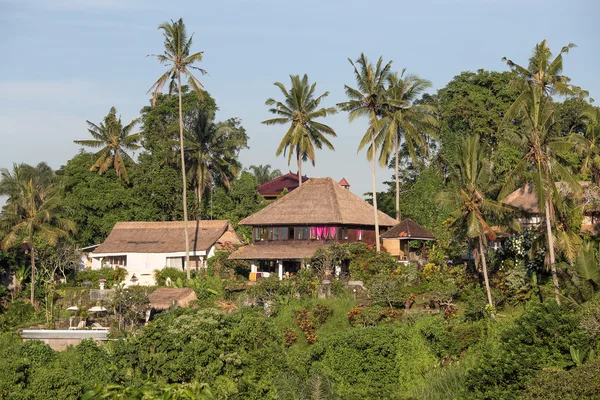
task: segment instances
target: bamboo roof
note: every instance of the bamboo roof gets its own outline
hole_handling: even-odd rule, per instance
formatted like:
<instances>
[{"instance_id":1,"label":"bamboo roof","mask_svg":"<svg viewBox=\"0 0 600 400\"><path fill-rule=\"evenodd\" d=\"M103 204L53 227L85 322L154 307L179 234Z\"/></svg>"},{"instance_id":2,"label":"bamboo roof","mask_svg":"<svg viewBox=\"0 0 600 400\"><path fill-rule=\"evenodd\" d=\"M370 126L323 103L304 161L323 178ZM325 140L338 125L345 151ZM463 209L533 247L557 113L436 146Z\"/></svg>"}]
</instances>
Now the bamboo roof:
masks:
<instances>
[{"instance_id":1,"label":"bamboo roof","mask_svg":"<svg viewBox=\"0 0 600 400\"><path fill-rule=\"evenodd\" d=\"M258 212L242 220L239 224L252 226L267 225L312 225L319 224L374 226L373 206L344 188L331 178L311 178L299 188L277 200ZM397 221L378 210L379 225L383 227L390 227L396 225Z\"/></svg>"},{"instance_id":2,"label":"bamboo roof","mask_svg":"<svg viewBox=\"0 0 600 400\"><path fill-rule=\"evenodd\" d=\"M381 235L381 239L403 239L426 240L434 240L435 236L429 231L409 218L406 218L386 232Z\"/></svg>"},{"instance_id":3,"label":"bamboo roof","mask_svg":"<svg viewBox=\"0 0 600 400\"><path fill-rule=\"evenodd\" d=\"M150 302L150 308L157 310L164 310L169 309L173 306L186 307L193 301L197 299L196 295L193 289L189 288L158 288L147 296Z\"/></svg>"},{"instance_id":4,"label":"bamboo roof","mask_svg":"<svg viewBox=\"0 0 600 400\"><path fill-rule=\"evenodd\" d=\"M117 222L106 240L94 250L93 254L128 253L170 253L185 252L185 246L184 223L180 221L171 221L169 222ZM241 239L237 236L228 220L202 220L202 221L188 221L188 229L190 241L190 251L208 251L213 245L228 242L235 245L241 244Z\"/></svg>"}]
</instances>

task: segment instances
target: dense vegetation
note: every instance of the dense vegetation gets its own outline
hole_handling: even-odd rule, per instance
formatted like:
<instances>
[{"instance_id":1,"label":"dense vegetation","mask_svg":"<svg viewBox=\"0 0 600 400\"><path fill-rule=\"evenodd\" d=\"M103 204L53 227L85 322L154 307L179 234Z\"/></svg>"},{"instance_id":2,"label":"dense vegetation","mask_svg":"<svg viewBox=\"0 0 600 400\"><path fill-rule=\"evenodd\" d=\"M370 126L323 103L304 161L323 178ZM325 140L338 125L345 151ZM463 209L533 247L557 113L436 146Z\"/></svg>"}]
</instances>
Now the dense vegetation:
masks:
<instances>
[{"instance_id":1,"label":"dense vegetation","mask_svg":"<svg viewBox=\"0 0 600 400\"><path fill-rule=\"evenodd\" d=\"M393 72L392 61L371 63L364 54L352 62L355 84L344 87L348 98L334 107L323 107L328 91L317 97L307 76L291 76L291 89L278 82L283 101L266 100L274 117L264 123L285 125L278 153L295 159L300 174L303 161L316 162L315 149L334 149L335 131L321 120L337 111L348 112L350 119L368 117L367 131L357 147L366 151L375 178L376 164L389 165L392 178L388 190L378 193L373 182L372 202L387 214L411 218L435 233L437 240L424 248L413 242L414 250L428 255L427 265L401 264L384 251L361 244L335 245L317 253L297 275L285 280L265 279L248 286L249 264L227 260L232 249L219 250L202 273L167 268L156 272L157 285L193 288L199 300L190 308L165 311L143 325L151 287L122 288L124 270L79 270L79 248L102 242L117 221L163 221L207 218L229 219L243 237L250 233L237 222L266 205L256 187L281 173L267 165L241 166L237 156L248 148L249 137L238 118L215 122L216 102L192 73L202 60L202 52L194 53L182 20L161 25L166 53L156 58L169 68L155 83L150 104L141 109L139 118L124 125L113 107L99 123L88 122L91 137L76 142L99 150L95 154L81 150L55 172L43 162L35 166L20 164L1 171L0 194L9 197L0 215L0 276L5 282L0 288L0 399L152 398L417 399L494 399L599 398L600 305L597 236L581 229L584 213L595 213L600 195L584 197L578 181L591 180L591 193L597 193L600 176L598 145L600 111L588 102L588 94L563 75L563 57L572 46L563 47L555 58L544 41L537 45L526 67L506 59L510 71L463 71L435 93L424 93L431 83L414 75ZM117 288L114 297L97 302L110 310L102 323L111 325L113 340L101 346L87 340L60 353L37 341L22 342L17 330L26 326L65 327L70 317L101 320L84 309L92 305L88 289L99 287L101 281ZM502 202L506 195L525 182L532 182L543 222L541 228L523 229L517 218L528 216ZM349 274L331 280L331 273L341 263ZM506 234L500 250L486 245ZM74 304L82 307L74 315L65 308ZM346 286L347 281L362 281L363 285Z\"/></svg>"}]
</instances>

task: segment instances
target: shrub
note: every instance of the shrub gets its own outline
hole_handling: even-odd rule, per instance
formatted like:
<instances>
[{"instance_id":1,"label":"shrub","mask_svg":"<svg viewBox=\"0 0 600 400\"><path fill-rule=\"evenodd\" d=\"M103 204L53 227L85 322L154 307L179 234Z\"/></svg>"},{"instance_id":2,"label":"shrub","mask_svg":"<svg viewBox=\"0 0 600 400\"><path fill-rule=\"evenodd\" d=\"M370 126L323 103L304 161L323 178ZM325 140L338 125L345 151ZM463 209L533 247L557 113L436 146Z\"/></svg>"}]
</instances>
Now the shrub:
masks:
<instances>
[{"instance_id":1,"label":"shrub","mask_svg":"<svg viewBox=\"0 0 600 400\"><path fill-rule=\"evenodd\" d=\"M186 272L178 268L170 267L164 267L163 269L154 271L154 278L158 286L165 286L167 278L170 278L171 282L174 283L178 281L178 278L181 282L185 282L187 276Z\"/></svg>"},{"instance_id":2,"label":"shrub","mask_svg":"<svg viewBox=\"0 0 600 400\"><path fill-rule=\"evenodd\" d=\"M379 306L371 306L367 307L355 307L350 310L347 315L350 326L355 327L364 327L375 326L381 324L389 323L397 321L403 314L403 311L392 308L386 308Z\"/></svg>"},{"instance_id":3,"label":"shrub","mask_svg":"<svg viewBox=\"0 0 600 400\"><path fill-rule=\"evenodd\" d=\"M101 276L106 280L105 287L109 288L116 284L118 284L122 282L127 274L127 270L124 268L115 267L117 268L104 267L97 270L88 269L75 273L75 280L76 284L81 285L85 281L89 281L92 288L99 288L99 280Z\"/></svg>"},{"instance_id":4,"label":"shrub","mask_svg":"<svg viewBox=\"0 0 600 400\"><path fill-rule=\"evenodd\" d=\"M231 278L237 275L248 277L251 269L251 263L245 260L229 260L229 256L236 250L233 246L226 246L220 250L216 251L214 255L207 260L208 268L213 271L213 273L223 278Z\"/></svg>"},{"instance_id":5,"label":"shrub","mask_svg":"<svg viewBox=\"0 0 600 400\"><path fill-rule=\"evenodd\" d=\"M293 343L295 343L297 339L297 335L294 329L290 328L285 328L284 331L284 343L286 347L290 347Z\"/></svg>"},{"instance_id":6,"label":"shrub","mask_svg":"<svg viewBox=\"0 0 600 400\"><path fill-rule=\"evenodd\" d=\"M324 304L317 304L312 308L311 312L313 319L315 327L318 328L323 325L326 321L332 314L331 308Z\"/></svg>"},{"instance_id":7,"label":"shrub","mask_svg":"<svg viewBox=\"0 0 600 400\"><path fill-rule=\"evenodd\" d=\"M309 311L305 308L303 308L294 312L295 319L297 324L304 334L308 343L314 343L317 341L317 337L314 325L310 316Z\"/></svg>"}]
</instances>

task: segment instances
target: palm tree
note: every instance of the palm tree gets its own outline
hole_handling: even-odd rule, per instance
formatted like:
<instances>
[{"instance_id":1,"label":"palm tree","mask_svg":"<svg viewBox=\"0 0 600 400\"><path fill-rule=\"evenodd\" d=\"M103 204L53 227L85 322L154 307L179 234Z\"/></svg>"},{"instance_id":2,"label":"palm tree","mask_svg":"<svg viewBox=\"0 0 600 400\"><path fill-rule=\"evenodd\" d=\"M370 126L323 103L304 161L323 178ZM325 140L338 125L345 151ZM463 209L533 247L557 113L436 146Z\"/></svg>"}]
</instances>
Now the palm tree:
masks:
<instances>
[{"instance_id":1,"label":"palm tree","mask_svg":"<svg viewBox=\"0 0 600 400\"><path fill-rule=\"evenodd\" d=\"M159 94L166 83L170 80L169 91L170 96L176 88L178 90L179 102L179 134L182 178L183 184L183 203L187 280L191 277L189 253L189 239L187 209L187 188L184 147L181 74L188 78L188 85L193 88L198 97L202 98L201 90L203 86L197 78L190 71L195 70L206 75L206 71L193 65L202 61L203 52L191 53L193 34L188 39L186 29L181 18L176 22L159 24L158 30L163 30L165 52L160 55L153 55L162 64L166 65L168 69L153 85L148 92L153 92L153 106L155 105Z\"/></svg>"},{"instance_id":2,"label":"palm tree","mask_svg":"<svg viewBox=\"0 0 600 400\"><path fill-rule=\"evenodd\" d=\"M562 75L563 69L563 55L576 46L575 44L571 43L563 47L558 55L552 60L552 53L545 39L535 46L527 68L524 67L505 57L502 60L519 75L520 79L514 83L523 91L523 84L530 84L538 88L542 91L544 96L561 95L578 95L581 97L587 97L589 93L570 83L571 79L569 77Z\"/></svg>"},{"instance_id":3,"label":"palm tree","mask_svg":"<svg viewBox=\"0 0 600 400\"><path fill-rule=\"evenodd\" d=\"M345 93L350 100L337 105L343 111L349 112L350 123L358 117L367 117L369 121L369 126L358 147L359 151L369 144L367 152L367 159L372 162L372 182L374 217L376 240L376 251L380 252L379 227L377 209L376 182L376 155L378 144L375 139L381 128L381 119L385 107L399 103L390 99L384 84L390 75L391 61L384 65L382 57L380 57L375 67L367 59L363 52L354 64L352 60L348 59L353 68L357 85L357 90L345 84Z\"/></svg>"},{"instance_id":4,"label":"palm tree","mask_svg":"<svg viewBox=\"0 0 600 400\"><path fill-rule=\"evenodd\" d=\"M113 165L119 179L122 177L127 182L129 182L125 162L136 164L126 151L136 150L141 147L138 143L142 136L138 133L131 133L134 127L140 121L136 118L127 125L123 127L120 117L117 119L115 107L112 107L102 123L97 125L87 120L88 130L95 140L74 140L75 143L85 146L99 148L103 148L94 155L98 159L90 169L90 171L98 171L100 175Z\"/></svg>"},{"instance_id":5,"label":"palm tree","mask_svg":"<svg viewBox=\"0 0 600 400\"><path fill-rule=\"evenodd\" d=\"M582 162L581 171L584 175L590 173L595 184L600 186L600 108L591 105L582 113L582 117L587 120L586 132L583 136L575 133L570 135L577 148L584 156Z\"/></svg>"},{"instance_id":6,"label":"palm tree","mask_svg":"<svg viewBox=\"0 0 600 400\"><path fill-rule=\"evenodd\" d=\"M416 162L416 148L420 148L426 151L428 137L435 137L438 122L434 115L435 107L423 104L419 105L413 103L415 99L431 86L431 82L412 75L404 76L405 70L400 74L396 73L388 75L388 95L393 102L384 108L383 127L379 134L381 137L375 140L381 143L380 166L386 166L392 153L395 159L396 210L396 219L401 220L400 209L399 155L400 144L403 139L413 162Z\"/></svg>"},{"instance_id":7,"label":"palm tree","mask_svg":"<svg viewBox=\"0 0 600 400\"><path fill-rule=\"evenodd\" d=\"M247 146L247 134L243 131L238 131L228 124L215 124L207 112L201 111L193 123L192 129L186 132L185 145L188 157L188 177L195 185L200 207L202 203L202 196L205 190L216 183L220 183L230 189L230 178L236 176L241 166L237 158L240 150ZM200 213L197 218L200 219Z\"/></svg>"},{"instance_id":8,"label":"palm tree","mask_svg":"<svg viewBox=\"0 0 600 400\"><path fill-rule=\"evenodd\" d=\"M502 218L511 213L512 209L495 201L486 198L485 194L492 182L492 170L489 156L481 142L478 134L464 139L448 163L453 179L456 184L456 191L443 192L438 196L439 200L453 208L452 214L454 221L453 225L461 232L465 233L467 237L478 242L474 247L474 256L475 260L479 259L483 272L489 307L494 308L489 282L485 252L487 239L495 240L496 234L487 220L491 217ZM516 227L514 222L510 221L513 228Z\"/></svg>"},{"instance_id":9,"label":"palm tree","mask_svg":"<svg viewBox=\"0 0 600 400\"><path fill-rule=\"evenodd\" d=\"M0 218L0 230L7 234L0 245L4 249L9 248L24 236L26 238L24 245L29 253L31 265L31 285L30 302L34 304L35 272L35 245L34 238L39 237L46 240L52 245L56 244L58 238L75 230L73 222L64 217L70 211L64 206L61 196L54 184L48 179L48 175L43 171L38 175L32 172L32 167L23 164L13 166L12 172L7 169L0 170L1 179L0 184L0 194L4 194L9 196L8 200L2 211Z\"/></svg>"},{"instance_id":10,"label":"palm tree","mask_svg":"<svg viewBox=\"0 0 600 400\"><path fill-rule=\"evenodd\" d=\"M281 154L288 155L288 166L295 152L298 169L298 175L299 185L302 185L302 162L309 160L315 165L315 147L320 150L324 145L334 151L334 147L325 135L336 137L336 132L330 127L315 120L338 112L335 108L319 108L321 102L330 92L326 92L319 96L315 97L316 82L310 85L306 74L301 78L297 75L290 75L292 88L288 91L282 83L278 82L273 83L281 90L284 97L283 103L270 97L264 104L273 107L268 110L279 117L263 121L265 125L286 124L291 124L276 151L276 157Z\"/></svg>"},{"instance_id":11,"label":"palm tree","mask_svg":"<svg viewBox=\"0 0 600 400\"><path fill-rule=\"evenodd\" d=\"M258 185L268 182L282 175L281 171L279 169L271 170L271 165L269 164L263 165L261 164L257 166L256 165L252 165L248 168L256 178Z\"/></svg>"},{"instance_id":12,"label":"palm tree","mask_svg":"<svg viewBox=\"0 0 600 400\"><path fill-rule=\"evenodd\" d=\"M506 129L513 138L515 146L523 148L525 155L510 174L506 177L505 184L500 193L500 198L504 198L529 171L532 177L540 211L544 212L548 257L547 261L552 275L556 301L560 305L560 291L556 267L554 238L552 232L555 219L554 202L561 200L555 181L564 181L574 192L578 192L578 185L569 170L561 165L557 154L570 148L571 143L563 137L555 135L555 108L551 95L557 94L584 96L588 94L580 88L570 84L570 78L562 75L562 55L575 45L571 44L562 48L560 54L551 62L552 54L545 40L535 47L534 52L529 61L529 67L525 68L505 58L508 65L520 75L520 80L515 82L522 92L507 111L500 129ZM516 119L521 124L513 124Z\"/></svg>"}]
</instances>

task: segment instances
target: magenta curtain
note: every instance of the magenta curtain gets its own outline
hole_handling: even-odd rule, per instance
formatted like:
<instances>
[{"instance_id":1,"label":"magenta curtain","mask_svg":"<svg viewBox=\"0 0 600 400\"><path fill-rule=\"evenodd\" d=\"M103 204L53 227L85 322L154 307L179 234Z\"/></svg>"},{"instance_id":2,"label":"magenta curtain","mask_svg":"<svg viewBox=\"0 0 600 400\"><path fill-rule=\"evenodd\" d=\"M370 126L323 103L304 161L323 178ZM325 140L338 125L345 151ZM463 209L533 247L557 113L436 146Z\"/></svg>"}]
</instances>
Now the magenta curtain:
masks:
<instances>
[{"instance_id":1,"label":"magenta curtain","mask_svg":"<svg viewBox=\"0 0 600 400\"><path fill-rule=\"evenodd\" d=\"M318 227L317 228L317 239L322 239L323 233L323 228L324 227L320 226Z\"/></svg>"},{"instance_id":2,"label":"magenta curtain","mask_svg":"<svg viewBox=\"0 0 600 400\"><path fill-rule=\"evenodd\" d=\"M336 237L336 231L337 231L336 227L329 227L329 236L332 240L333 239Z\"/></svg>"}]
</instances>

